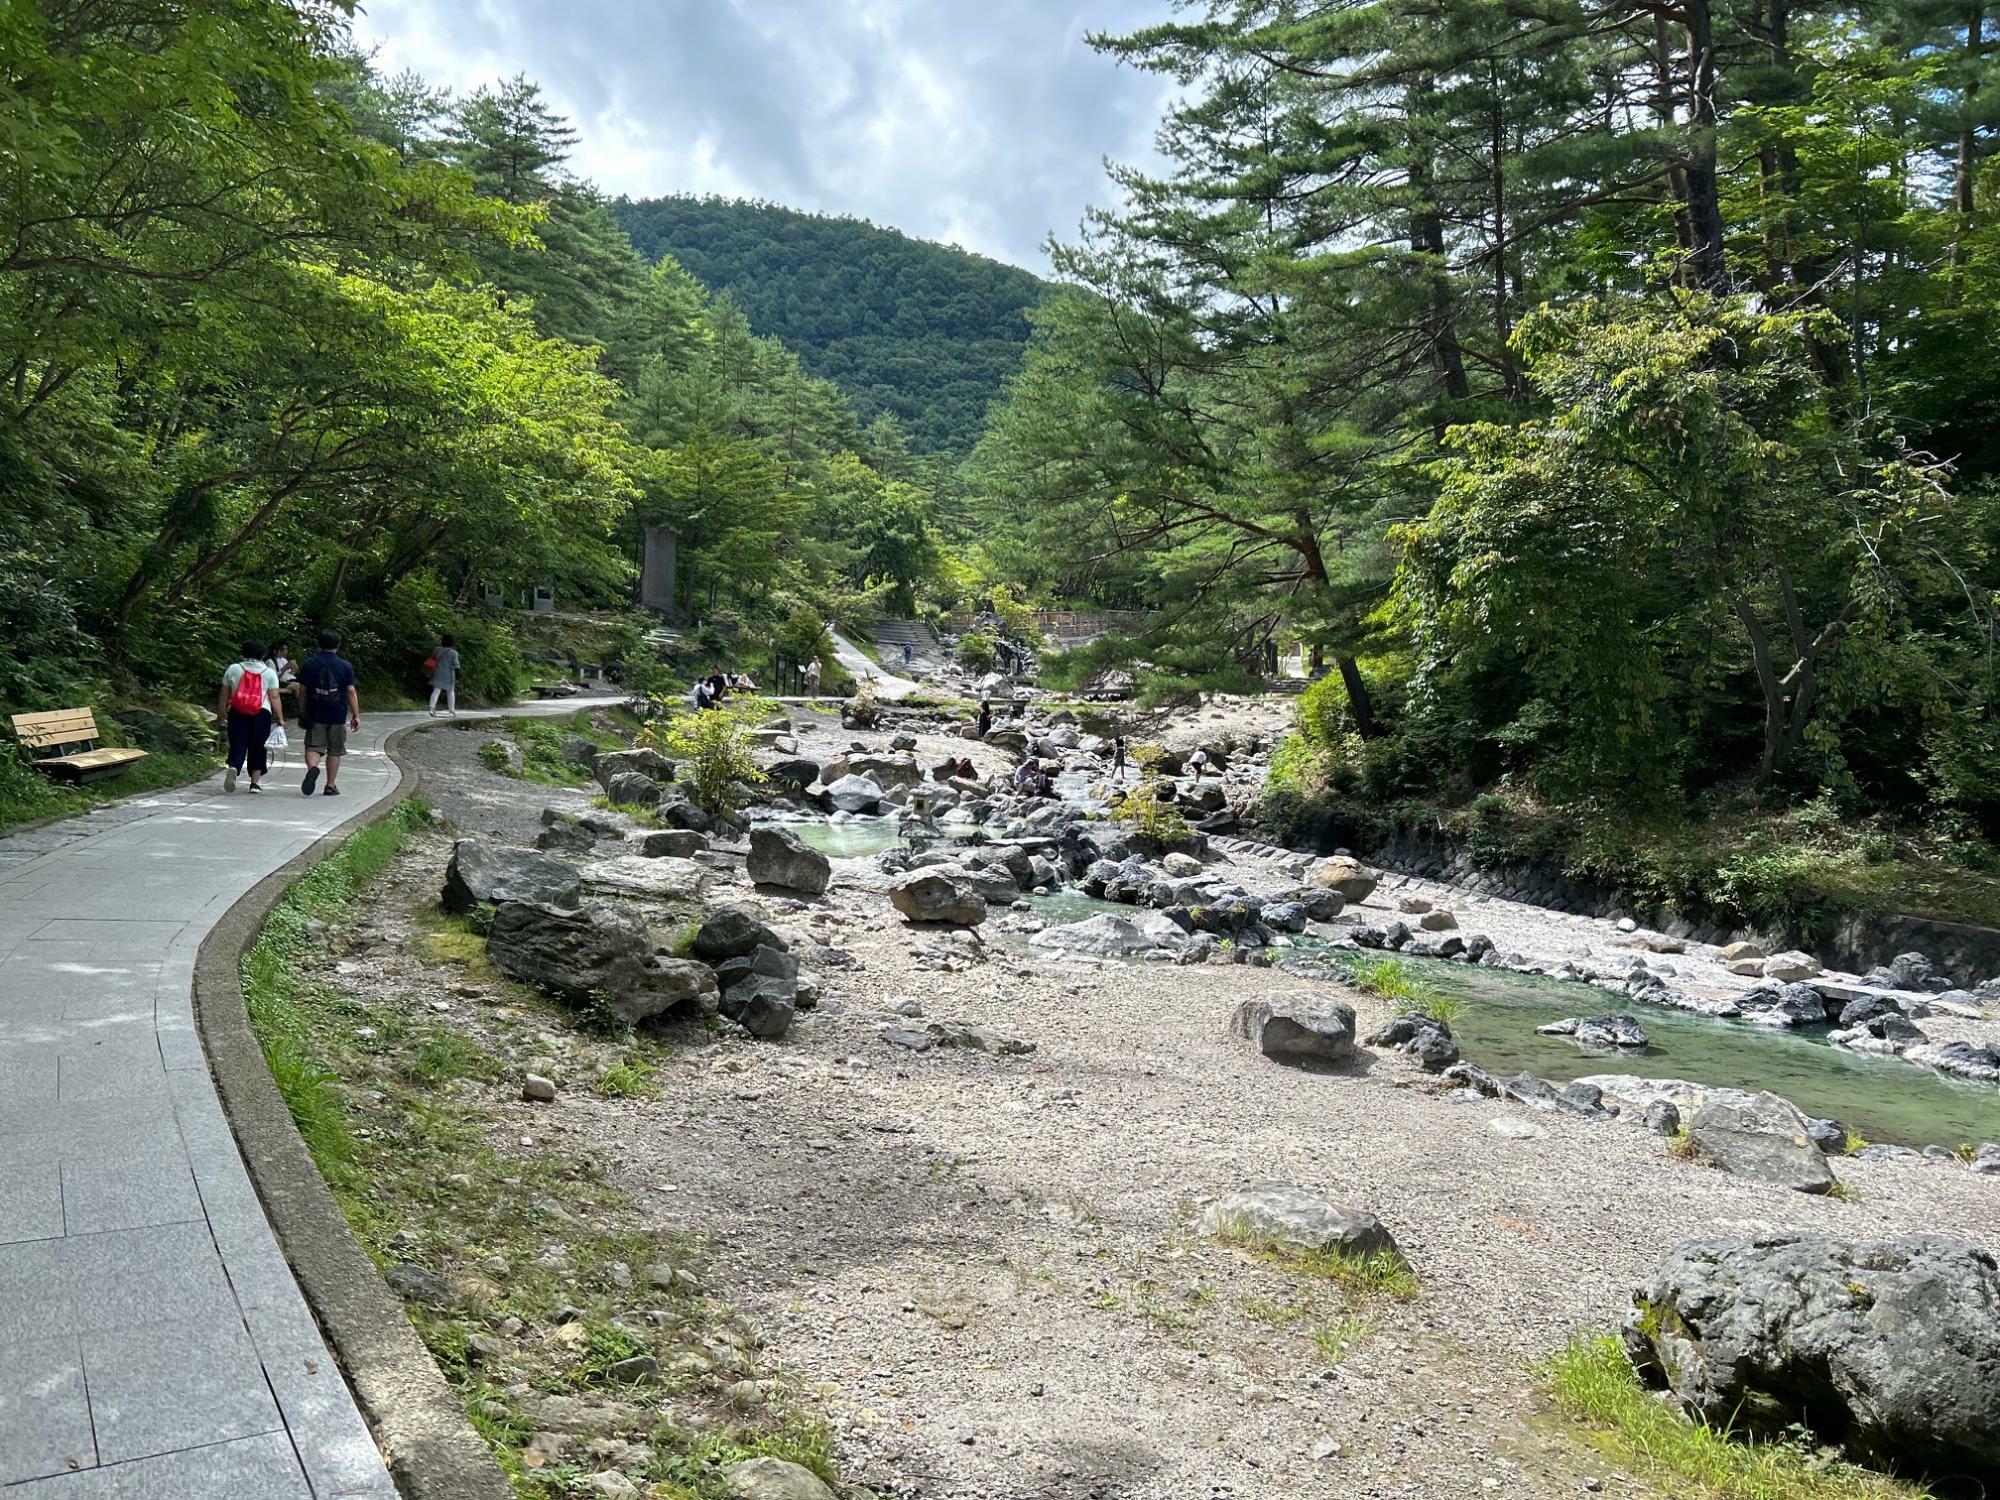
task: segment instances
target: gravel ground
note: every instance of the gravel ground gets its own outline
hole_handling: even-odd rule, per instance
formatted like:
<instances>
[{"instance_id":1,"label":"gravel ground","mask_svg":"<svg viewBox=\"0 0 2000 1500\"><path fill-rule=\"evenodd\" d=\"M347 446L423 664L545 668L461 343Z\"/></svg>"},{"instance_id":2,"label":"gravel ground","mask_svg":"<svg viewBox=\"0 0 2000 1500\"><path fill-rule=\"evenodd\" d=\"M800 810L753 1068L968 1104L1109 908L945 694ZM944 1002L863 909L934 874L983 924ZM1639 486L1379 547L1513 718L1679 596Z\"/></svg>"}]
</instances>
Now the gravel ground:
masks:
<instances>
[{"instance_id":1,"label":"gravel ground","mask_svg":"<svg viewBox=\"0 0 2000 1500\"><path fill-rule=\"evenodd\" d=\"M1238 1000L1306 983L1241 966L1078 968L999 944L962 974L926 967L939 939L904 928L881 895L843 878L825 903L758 901L803 948L833 942L856 966L822 968L827 999L778 1045L688 1032L655 1103L567 1096L537 1117L550 1144L600 1153L662 1226L711 1236L727 1294L759 1322L775 1361L806 1382L835 1426L843 1471L885 1494L934 1497L1539 1496L1647 1493L1547 1422L1531 1367L1575 1332L1613 1328L1632 1288L1670 1246L1690 1237L1799 1227L1855 1237L1931 1230L1993 1243L1997 1184L1948 1166L1840 1162L1860 1202L1805 1198L1676 1160L1643 1130L1451 1100L1394 1055L1348 1073L1309 1073L1273 1065L1224 1030ZM1260 1178L1290 1179L1383 1218L1422 1280L1411 1302L1358 1298L1194 1236L1189 1222L1205 1198ZM491 775L477 764L478 735L440 732L410 741L428 796L462 826L523 838L563 795ZM1032 1056L903 1051L879 1039L888 1005L901 1000L1033 1041ZM1335 1361L1314 1342L1313 1329L1352 1336ZM1497 1118L1533 1126L1531 1139L1496 1135ZM1344 991L1367 1029L1382 1007ZM852 737L808 730L809 752Z\"/></svg>"}]
</instances>

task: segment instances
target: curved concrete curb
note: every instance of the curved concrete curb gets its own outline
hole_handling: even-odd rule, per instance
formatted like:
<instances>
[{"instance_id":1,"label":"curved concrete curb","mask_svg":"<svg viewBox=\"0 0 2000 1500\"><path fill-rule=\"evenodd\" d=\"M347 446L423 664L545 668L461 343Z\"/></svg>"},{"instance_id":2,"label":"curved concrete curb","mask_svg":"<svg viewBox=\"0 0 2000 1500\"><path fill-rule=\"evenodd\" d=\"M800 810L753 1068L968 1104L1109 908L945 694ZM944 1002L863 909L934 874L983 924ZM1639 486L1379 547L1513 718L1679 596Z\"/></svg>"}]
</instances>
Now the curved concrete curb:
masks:
<instances>
[{"instance_id":1,"label":"curved concrete curb","mask_svg":"<svg viewBox=\"0 0 2000 1500\"><path fill-rule=\"evenodd\" d=\"M198 950L193 985L195 1020L215 1086L250 1177L281 1248L403 1492L413 1500L511 1500L513 1491L395 1297L356 1239L298 1133L249 1024L241 984L241 960L290 886L356 832L391 813L412 777L394 753L397 742L417 725L394 732L383 745L398 780L381 799L261 881L216 924Z\"/></svg>"}]
</instances>

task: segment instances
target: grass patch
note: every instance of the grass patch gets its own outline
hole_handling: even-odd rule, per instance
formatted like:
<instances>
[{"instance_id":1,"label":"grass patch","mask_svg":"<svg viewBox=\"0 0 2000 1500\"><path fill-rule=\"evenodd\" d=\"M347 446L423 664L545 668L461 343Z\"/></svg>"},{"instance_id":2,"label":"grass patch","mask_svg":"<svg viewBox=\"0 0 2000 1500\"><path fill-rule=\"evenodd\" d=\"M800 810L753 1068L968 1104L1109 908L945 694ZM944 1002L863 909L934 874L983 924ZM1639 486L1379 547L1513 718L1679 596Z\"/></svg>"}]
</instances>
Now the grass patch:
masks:
<instances>
[{"instance_id":1,"label":"grass patch","mask_svg":"<svg viewBox=\"0 0 2000 1500\"><path fill-rule=\"evenodd\" d=\"M1245 1315L1267 1326L1280 1329L1292 1327L1302 1321L1308 1314L1304 1307L1259 1296L1245 1298L1241 1305Z\"/></svg>"},{"instance_id":2,"label":"grass patch","mask_svg":"<svg viewBox=\"0 0 2000 1500\"><path fill-rule=\"evenodd\" d=\"M1324 1363L1330 1367L1339 1365L1350 1348L1373 1331L1375 1321L1369 1317L1348 1314L1326 1319L1316 1323L1311 1330L1313 1344Z\"/></svg>"},{"instance_id":3,"label":"grass patch","mask_svg":"<svg viewBox=\"0 0 2000 1500\"><path fill-rule=\"evenodd\" d=\"M1219 1242L1245 1251L1266 1264L1310 1279L1328 1282L1351 1294L1405 1301L1414 1298L1421 1288L1418 1278L1403 1256L1393 1251L1354 1253L1335 1247L1306 1247L1260 1230L1242 1219L1225 1221L1216 1229Z\"/></svg>"},{"instance_id":4,"label":"grass patch","mask_svg":"<svg viewBox=\"0 0 2000 1500\"><path fill-rule=\"evenodd\" d=\"M1825 1196L1850 1204L1859 1204L1863 1199L1858 1190L1845 1180L1835 1176Z\"/></svg>"},{"instance_id":5,"label":"grass patch","mask_svg":"<svg viewBox=\"0 0 2000 1500\"><path fill-rule=\"evenodd\" d=\"M1446 994L1419 977L1408 962L1397 957L1384 956L1357 960L1348 968L1349 975L1356 988L1387 1002L1399 1013L1423 1015L1449 1026L1461 1019L1466 1010L1466 1002L1459 997Z\"/></svg>"},{"instance_id":6,"label":"grass patch","mask_svg":"<svg viewBox=\"0 0 2000 1500\"><path fill-rule=\"evenodd\" d=\"M566 739L581 737L602 750L626 749L627 740L614 730L598 728L589 711L580 711L566 720L531 717L512 717L503 721L504 728L511 733L523 757L520 769L510 773L520 779L551 786L574 787L591 784L594 778L589 768L565 758L562 745ZM505 772L504 764L488 768Z\"/></svg>"},{"instance_id":7,"label":"grass patch","mask_svg":"<svg viewBox=\"0 0 2000 1500\"><path fill-rule=\"evenodd\" d=\"M313 918L337 924L428 815L413 801L350 841L301 880L275 911L244 963L245 999L274 1078L355 1235L380 1265L408 1261L444 1276L453 1293L448 1309L408 1304L411 1321L522 1500L568 1500L589 1459L580 1438L560 1461L541 1466L529 1457L539 1399L553 1395L612 1401L637 1414L612 1435L652 1447L653 1459L627 1470L642 1492L680 1500L724 1500L723 1465L758 1454L782 1457L833 1480L830 1432L763 1363L757 1336L728 1305L703 1291L704 1245L695 1237L646 1229L638 1209L590 1155L523 1146L502 1113L520 1057L573 1019L521 992L480 1015L477 1030L426 1010L418 994L375 1003L318 981L326 969ZM609 1097L633 1097L657 1088L657 1051L642 1043L617 1050L597 1089ZM420 953L482 958L476 919L420 915ZM622 1359L652 1356L663 1369L659 1384L625 1385L610 1373Z\"/></svg>"},{"instance_id":8,"label":"grass patch","mask_svg":"<svg viewBox=\"0 0 2000 1500\"><path fill-rule=\"evenodd\" d=\"M595 1088L600 1096L613 1098L658 1098L660 1093L657 1068L641 1047L632 1047L598 1078Z\"/></svg>"},{"instance_id":9,"label":"grass patch","mask_svg":"<svg viewBox=\"0 0 2000 1500\"><path fill-rule=\"evenodd\" d=\"M1688 1419L1678 1407L1644 1389L1615 1337L1578 1338L1544 1365L1540 1371L1550 1398L1595 1449L1676 1500L1925 1500L1929 1492L1826 1457L1795 1442L1742 1442L1726 1432Z\"/></svg>"}]
</instances>

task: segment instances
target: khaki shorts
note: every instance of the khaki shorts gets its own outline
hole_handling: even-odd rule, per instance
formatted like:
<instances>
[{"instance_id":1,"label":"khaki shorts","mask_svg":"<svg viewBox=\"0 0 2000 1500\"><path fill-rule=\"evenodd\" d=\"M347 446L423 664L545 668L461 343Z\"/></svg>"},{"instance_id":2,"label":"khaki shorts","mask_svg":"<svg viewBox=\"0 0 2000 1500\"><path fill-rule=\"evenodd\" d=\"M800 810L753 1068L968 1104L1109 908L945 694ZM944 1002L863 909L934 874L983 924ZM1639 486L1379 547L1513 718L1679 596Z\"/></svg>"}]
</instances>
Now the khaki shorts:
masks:
<instances>
[{"instance_id":1,"label":"khaki shorts","mask_svg":"<svg viewBox=\"0 0 2000 1500\"><path fill-rule=\"evenodd\" d=\"M305 748L333 757L340 757L345 755L348 726L344 723L323 724L313 723L305 727Z\"/></svg>"}]
</instances>

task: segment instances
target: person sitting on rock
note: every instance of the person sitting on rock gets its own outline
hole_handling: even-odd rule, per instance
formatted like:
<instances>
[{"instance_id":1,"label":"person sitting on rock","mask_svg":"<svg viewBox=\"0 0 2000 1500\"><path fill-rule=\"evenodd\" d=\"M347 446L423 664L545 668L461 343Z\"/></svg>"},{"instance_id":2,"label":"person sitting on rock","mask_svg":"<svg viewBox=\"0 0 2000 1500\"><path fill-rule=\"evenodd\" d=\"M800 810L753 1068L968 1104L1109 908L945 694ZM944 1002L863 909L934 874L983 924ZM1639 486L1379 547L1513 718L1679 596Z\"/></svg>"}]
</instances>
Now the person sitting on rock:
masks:
<instances>
[{"instance_id":1,"label":"person sitting on rock","mask_svg":"<svg viewBox=\"0 0 2000 1500\"><path fill-rule=\"evenodd\" d=\"M978 780L976 769L968 757L961 757L956 764L951 774L959 779L970 780Z\"/></svg>"},{"instance_id":2,"label":"person sitting on rock","mask_svg":"<svg viewBox=\"0 0 2000 1500\"><path fill-rule=\"evenodd\" d=\"M1015 791L1030 794L1041 772L1039 761L1030 754L1013 773L1012 784Z\"/></svg>"}]
</instances>

